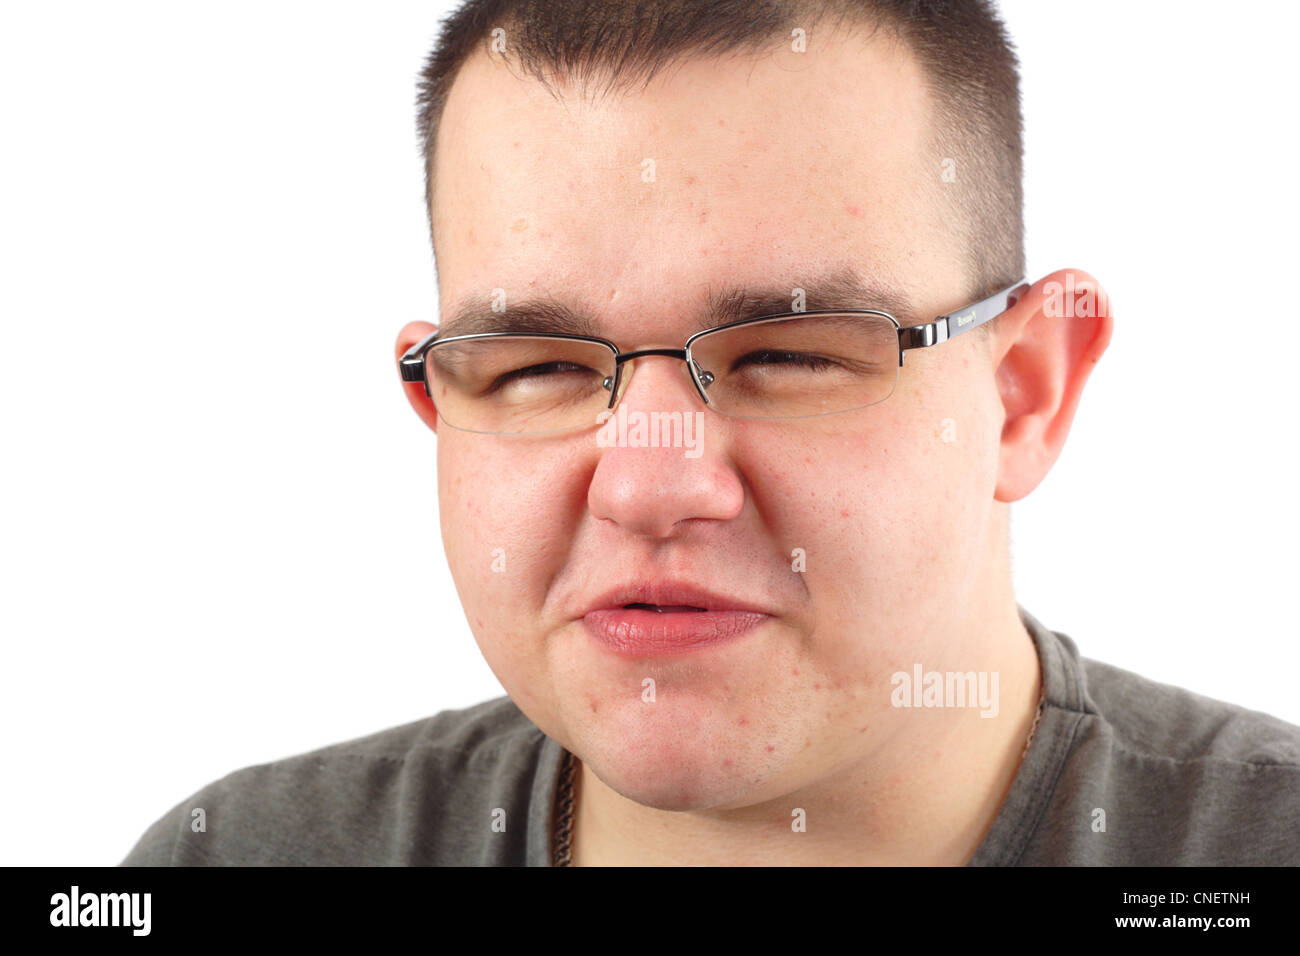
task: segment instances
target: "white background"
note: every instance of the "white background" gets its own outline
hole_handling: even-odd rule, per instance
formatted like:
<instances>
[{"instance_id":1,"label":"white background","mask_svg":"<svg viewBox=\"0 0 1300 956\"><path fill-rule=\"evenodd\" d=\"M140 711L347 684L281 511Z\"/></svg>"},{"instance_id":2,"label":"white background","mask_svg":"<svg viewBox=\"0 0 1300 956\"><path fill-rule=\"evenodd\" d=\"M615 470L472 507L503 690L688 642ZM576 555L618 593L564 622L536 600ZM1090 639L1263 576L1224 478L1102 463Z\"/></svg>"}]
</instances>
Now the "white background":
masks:
<instances>
[{"instance_id":1,"label":"white background","mask_svg":"<svg viewBox=\"0 0 1300 956\"><path fill-rule=\"evenodd\" d=\"M404 403L391 348L402 324L437 315L413 118L414 79L449 3L7 3L0 12L0 338L2 712L7 783L0 790L0 863L115 865L164 810L225 773L502 694L470 636L440 548L434 481L435 440ZM1015 576L1020 601L1051 628L1070 634L1088 656L1300 723L1300 642L1295 617L1297 309L1295 37L1300 18L1288 3L1016 2L1002 6L1022 54L1027 135L1027 229L1031 279L1061 267L1091 270L1107 286L1118 320L1112 348L1091 380L1063 458L1036 494L1013 510Z\"/></svg>"}]
</instances>

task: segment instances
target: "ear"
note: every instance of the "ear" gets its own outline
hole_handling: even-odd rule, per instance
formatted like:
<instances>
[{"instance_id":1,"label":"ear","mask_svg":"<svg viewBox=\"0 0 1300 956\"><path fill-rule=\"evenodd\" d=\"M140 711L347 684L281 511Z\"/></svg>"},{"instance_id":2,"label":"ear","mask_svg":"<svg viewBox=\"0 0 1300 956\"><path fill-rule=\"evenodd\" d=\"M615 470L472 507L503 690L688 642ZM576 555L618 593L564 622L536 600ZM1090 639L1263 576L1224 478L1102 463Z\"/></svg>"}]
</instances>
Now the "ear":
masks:
<instances>
[{"instance_id":1,"label":"ear","mask_svg":"<svg viewBox=\"0 0 1300 956\"><path fill-rule=\"evenodd\" d=\"M1108 297L1093 276L1080 270L1060 270L1038 281L996 322L994 351L997 387L1005 410L995 500L1010 503L1024 498L1040 484L1061 453L1085 384L1110 342L1113 325Z\"/></svg>"},{"instance_id":2,"label":"ear","mask_svg":"<svg viewBox=\"0 0 1300 956\"><path fill-rule=\"evenodd\" d=\"M434 404L425 391L425 384L421 382L406 382L400 380L400 371L395 369L407 398L418 416L436 433L437 427L437 414ZM438 327L427 322L411 322L402 328L397 339L395 357L397 361L413 345L435 331Z\"/></svg>"}]
</instances>

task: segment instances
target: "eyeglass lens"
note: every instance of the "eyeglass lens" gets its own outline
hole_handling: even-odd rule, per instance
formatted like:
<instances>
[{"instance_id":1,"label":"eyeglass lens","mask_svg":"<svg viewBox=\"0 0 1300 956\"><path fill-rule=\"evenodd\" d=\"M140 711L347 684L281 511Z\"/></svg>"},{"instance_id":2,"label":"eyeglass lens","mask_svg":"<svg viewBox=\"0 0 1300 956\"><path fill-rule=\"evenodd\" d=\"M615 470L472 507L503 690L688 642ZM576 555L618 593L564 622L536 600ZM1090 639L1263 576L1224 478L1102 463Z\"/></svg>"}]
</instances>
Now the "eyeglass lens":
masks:
<instances>
[{"instance_id":1,"label":"eyeglass lens","mask_svg":"<svg viewBox=\"0 0 1300 956\"><path fill-rule=\"evenodd\" d=\"M825 415L869 406L888 398L898 382L898 327L884 315L836 313L759 321L710 332L693 340L690 355L711 407L722 414L750 418L777 419ZM597 425L600 413L608 408L618 371L613 352L600 344L578 340L524 336L491 336L437 344L428 351L426 372L438 414L450 427L497 434L555 432Z\"/></svg>"}]
</instances>

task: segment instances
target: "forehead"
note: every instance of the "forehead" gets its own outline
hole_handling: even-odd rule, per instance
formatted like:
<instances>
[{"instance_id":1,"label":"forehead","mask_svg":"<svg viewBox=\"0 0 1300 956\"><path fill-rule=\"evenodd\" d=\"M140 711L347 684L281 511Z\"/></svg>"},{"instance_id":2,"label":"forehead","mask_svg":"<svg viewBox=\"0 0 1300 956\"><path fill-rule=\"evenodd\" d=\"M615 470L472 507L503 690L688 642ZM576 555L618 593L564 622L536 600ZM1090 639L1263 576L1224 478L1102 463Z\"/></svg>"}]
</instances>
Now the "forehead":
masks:
<instances>
[{"instance_id":1,"label":"forehead","mask_svg":"<svg viewBox=\"0 0 1300 956\"><path fill-rule=\"evenodd\" d=\"M605 312L626 331L650 334L664 327L654 311L707 300L722 288L807 286L846 267L902 294L920 287L929 272L954 265L934 194L940 187L940 160L931 149L931 111L923 72L906 47L886 35L815 33L802 54L791 51L789 38L774 37L770 52L677 60L631 92L602 92L603 77L588 85L553 82L554 91L500 58L478 53L465 63L451 88L439 131L433 209L442 311L502 289L507 299L541 298L579 303L586 312Z\"/></svg>"}]
</instances>

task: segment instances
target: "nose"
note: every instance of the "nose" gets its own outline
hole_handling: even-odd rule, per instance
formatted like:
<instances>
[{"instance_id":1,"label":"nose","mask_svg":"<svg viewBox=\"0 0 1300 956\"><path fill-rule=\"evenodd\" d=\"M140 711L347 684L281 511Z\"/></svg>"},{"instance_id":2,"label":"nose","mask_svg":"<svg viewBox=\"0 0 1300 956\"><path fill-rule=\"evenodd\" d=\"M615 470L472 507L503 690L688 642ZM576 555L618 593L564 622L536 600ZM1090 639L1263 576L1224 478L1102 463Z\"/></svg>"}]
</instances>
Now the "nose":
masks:
<instances>
[{"instance_id":1,"label":"nose","mask_svg":"<svg viewBox=\"0 0 1300 956\"><path fill-rule=\"evenodd\" d=\"M602 428L598 461L589 487L588 508L595 517L614 522L633 535L670 538L692 520L729 520L739 515L744 503L744 487L726 451L724 420L706 409L691 379L681 351L664 349L638 352L623 369L613 416Z\"/></svg>"}]
</instances>

